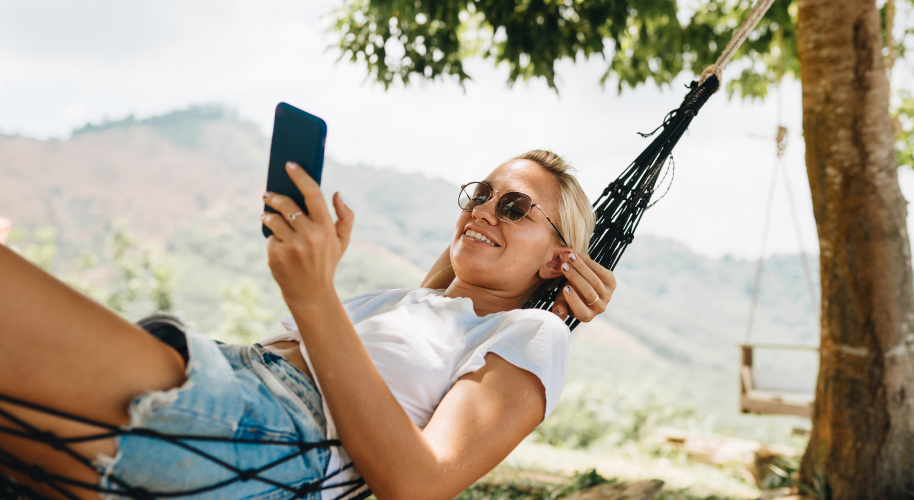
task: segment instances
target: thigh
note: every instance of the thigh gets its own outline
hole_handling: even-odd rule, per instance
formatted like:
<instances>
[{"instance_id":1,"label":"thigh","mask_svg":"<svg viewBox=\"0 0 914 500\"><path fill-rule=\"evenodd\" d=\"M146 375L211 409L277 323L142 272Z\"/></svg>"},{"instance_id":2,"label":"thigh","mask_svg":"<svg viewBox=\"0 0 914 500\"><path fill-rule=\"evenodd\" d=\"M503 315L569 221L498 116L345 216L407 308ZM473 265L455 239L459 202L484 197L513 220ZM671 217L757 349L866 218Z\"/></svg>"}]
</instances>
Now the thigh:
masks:
<instances>
[{"instance_id":1,"label":"thigh","mask_svg":"<svg viewBox=\"0 0 914 500\"><path fill-rule=\"evenodd\" d=\"M0 246L0 394L112 425L122 425L129 421L127 407L136 395L152 390L164 390L180 385L184 379L183 361L176 352L111 311L72 289L5 247ZM7 457L0 464L10 462L12 456L30 466L37 466L48 473L77 478L92 483L98 475L77 459L49 446L17 437L8 433L0 433L0 456ZM98 433L99 429L76 421L29 410L2 402L0 408L8 414L0 418L0 426L19 431L23 425L61 437L75 437ZM80 457L91 460L100 454L111 455L116 447L111 438L74 445ZM24 476L11 471L14 477L23 481Z\"/></svg>"},{"instance_id":2,"label":"thigh","mask_svg":"<svg viewBox=\"0 0 914 500\"><path fill-rule=\"evenodd\" d=\"M61 451L51 446L25 438L5 434L0 436L0 465L0 474L5 474L39 494L49 498L73 498L98 500L98 494L90 488L98 484L99 477L95 467L90 465L101 456L115 456L116 448L114 438L108 437L96 440L84 441L67 444L75 456ZM0 404L0 411L10 418L0 417L0 427L33 435L23 424L31 428L46 430L51 429L57 437L65 439L107 434L107 429L97 427L6 404ZM57 482L55 488L45 481L33 479L36 472L65 477L69 481L65 483ZM89 488L80 488L72 482L86 484Z\"/></svg>"},{"instance_id":3,"label":"thigh","mask_svg":"<svg viewBox=\"0 0 914 500\"><path fill-rule=\"evenodd\" d=\"M151 390L164 390L178 385L184 381L183 360L170 348L118 315L69 287L6 248L0 245L0 393L110 424L127 423L127 406L136 395Z\"/></svg>"}]
</instances>

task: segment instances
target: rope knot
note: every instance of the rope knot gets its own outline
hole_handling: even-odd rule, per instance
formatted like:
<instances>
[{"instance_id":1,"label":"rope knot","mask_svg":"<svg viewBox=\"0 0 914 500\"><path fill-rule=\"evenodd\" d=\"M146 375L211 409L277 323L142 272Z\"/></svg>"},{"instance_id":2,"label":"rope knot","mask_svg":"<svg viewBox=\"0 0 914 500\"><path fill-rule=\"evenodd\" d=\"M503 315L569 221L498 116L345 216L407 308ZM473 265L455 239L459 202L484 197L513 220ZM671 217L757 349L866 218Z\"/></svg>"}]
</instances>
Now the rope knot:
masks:
<instances>
[{"instance_id":1,"label":"rope knot","mask_svg":"<svg viewBox=\"0 0 914 500\"><path fill-rule=\"evenodd\" d=\"M722 78L722 69L716 64L711 64L704 69L701 74L699 80L699 86L701 85L712 75L716 76L719 84L717 89L713 92L715 93L719 91L723 81Z\"/></svg>"},{"instance_id":2,"label":"rope knot","mask_svg":"<svg viewBox=\"0 0 914 500\"><path fill-rule=\"evenodd\" d=\"M307 483L295 491L295 496L292 498L303 498L317 491L320 491L320 484L316 485L313 483Z\"/></svg>"},{"instance_id":3,"label":"rope knot","mask_svg":"<svg viewBox=\"0 0 914 500\"><path fill-rule=\"evenodd\" d=\"M63 450L67 448L66 443L51 432L36 432L37 436L40 441L48 445L57 450Z\"/></svg>"},{"instance_id":4,"label":"rope knot","mask_svg":"<svg viewBox=\"0 0 914 500\"><path fill-rule=\"evenodd\" d=\"M35 482L45 484L50 484L52 479L50 475L42 468L36 465L28 466L25 471Z\"/></svg>"},{"instance_id":5,"label":"rope knot","mask_svg":"<svg viewBox=\"0 0 914 500\"><path fill-rule=\"evenodd\" d=\"M238 472L238 476L241 481L248 481L255 477L259 472L255 469L249 469Z\"/></svg>"}]
</instances>

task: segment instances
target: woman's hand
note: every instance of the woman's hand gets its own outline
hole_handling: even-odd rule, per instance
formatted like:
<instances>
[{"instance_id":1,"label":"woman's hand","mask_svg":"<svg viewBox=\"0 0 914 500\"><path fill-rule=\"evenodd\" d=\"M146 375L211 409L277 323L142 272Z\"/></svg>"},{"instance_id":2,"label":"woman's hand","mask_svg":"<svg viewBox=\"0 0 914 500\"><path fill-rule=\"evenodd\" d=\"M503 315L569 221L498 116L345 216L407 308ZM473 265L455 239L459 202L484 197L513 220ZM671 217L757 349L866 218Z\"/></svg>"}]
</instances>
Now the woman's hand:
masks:
<instances>
[{"instance_id":1,"label":"woman's hand","mask_svg":"<svg viewBox=\"0 0 914 500\"><path fill-rule=\"evenodd\" d=\"M568 262L562 265L563 274L568 282L556 296L553 312L564 320L568 317L569 310L575 318L583 322L588 322L598 315L604 312L616 287L616 282L613 272L593 260L586 254L570 253Z\"/></svg>"},{"instance_id":2,"label":"woman's hand","mask_svg":"<svg viewBox=\"0 0 914 500\"><path fill-rule=\"evenodd\" d=\"M336 268L349 242L355 214L344 204L338 192L333 195L333 203L338 220L333 222L319 186L302 168L293 162L288 162L286 168L290 177L304 196L309 213L304 215L301 208L289 197L268 192L263 195L265 203L280 213L264 213L261 217L264 224L274 232L267 240L268 262L274 278L281 289L286 302L308 303L315 298L326 298L328 290L335 298L333 279Z\"/></svg>"}]
</instances>

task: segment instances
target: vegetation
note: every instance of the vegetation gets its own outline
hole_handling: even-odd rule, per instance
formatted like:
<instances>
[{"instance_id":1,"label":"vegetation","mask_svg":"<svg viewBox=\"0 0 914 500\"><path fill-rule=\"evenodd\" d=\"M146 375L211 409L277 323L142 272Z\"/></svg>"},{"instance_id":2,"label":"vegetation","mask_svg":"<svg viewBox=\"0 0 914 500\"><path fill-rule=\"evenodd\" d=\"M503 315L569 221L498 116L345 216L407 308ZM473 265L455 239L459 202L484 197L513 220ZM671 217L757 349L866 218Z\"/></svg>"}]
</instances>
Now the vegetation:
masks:
<instances>
[{"instance_id":1,"label":"vegetation","mask_svg":"<svg viewBox=\"0 0 914 500\"><path fill-rule=\"evenodd\" d=\"M897 95L898 104L892 112L896 137L895 149L898 166L906 166L910 168L914 168L914 94L906 90L902 90Z\"/></svg>"},{"instance_id":2,"label":"vegetation","mask_svg":"<svg viewBox=\"0 0 914 500\"><path fill-rule=\"evenodd\" d=\"M408 82L412 78L456 77L461 82L470 78L462 64L468 57L481 57L509 67L509 83L542 76L552 88L557 88L555 65L559 60L599 57L608 63L601 83L616 79L620 92L624 86L634 87L649 80L658 85L669 84L681 71L700 73L705 66L714 62L753 3L746 0L707 0L682 8L676 0L633 0L622 2L610 0L540 1L454 0L433 2L408 0L353 0L334 13L337 42L342 57L367 67L370 77L388 87L396 81ZM744 64L739 78L731 80L730 91L753 97L765 96L769 85L783 74L797 75L795 32L797 8L795 2L776 2L751 38L736 55L736 59L748 55L766 64Z\"/></svg>"},{"instance_id":3,"label":"vegetation","mask_svg":"<svg viewBox=\"0 0 914 500\"><path fill-rule=\"evenodd\" d=\"M648 391L619 391L602 384L575 383L565 387L559 404L551 417L536 429L533 434L536 441L558 447L587 448L599 442L606 446L617 446L630 442L641 443L656 426L670 426L687 427L689 419L696 415L691 407L681 407L665 398L658 397L656 393Z\"/></svg>"},{"instance_id":4,"label":"vegetation","mask_svg":"<svg viewBox=\"0 0 914 500\"><path fill-rule=\"evenodd\" d=\"M594 469L581 473L576 473L568 481L557 483L525 479L495 482L481 481L457 496L454 500L551 500L563 497L580 490L607 483L618 482L614 479L606 479Z\"/></svg>"},{"instance_id":5,"label":"vegetation","mask_svg":"<svg viewBox=\"0 0 914 500\"><path fill-rule=\"evenodd\" d=\"M56 274L66 283L119 313L129 316L141 310L152 312L161 311L172 311L174 303L174 281L172 272L163 258L154 256L154 251L148 246L139 244L122 223L116 223L100 251L94 252L87 249L71 262L62 263L55 260L58 254L56 232L53 227L38 227L28 232L20 228L13 228L9 241L12 248L37 265Z\"/></svg>"}]
</instances>

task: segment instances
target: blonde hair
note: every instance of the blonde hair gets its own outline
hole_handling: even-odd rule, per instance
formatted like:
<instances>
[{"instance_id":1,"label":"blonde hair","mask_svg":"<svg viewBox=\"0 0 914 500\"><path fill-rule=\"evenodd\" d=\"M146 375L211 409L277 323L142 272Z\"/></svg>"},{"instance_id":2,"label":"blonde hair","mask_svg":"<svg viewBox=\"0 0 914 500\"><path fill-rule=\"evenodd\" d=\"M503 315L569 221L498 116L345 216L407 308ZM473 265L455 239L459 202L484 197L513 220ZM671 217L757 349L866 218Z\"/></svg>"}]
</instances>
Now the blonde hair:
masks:
<instances>
[{"instance_id":1,"label":"blonde hair","mask_svg":"<svg viewBox=\"0 0 914 500\"><path fill-rule=\"evenodd\" d=\"M570 171L574 169L558 155L550 151L544 150L531 150L512 159L515 160L529 160L538 164L554 176L560 187L560 195L558 203L558 212L553 218L556 225L559 229L570 247L577 253L588 253L590 240L595 224L595 220L590 202L578 181Z\"/></svg>"}]
</instances>

